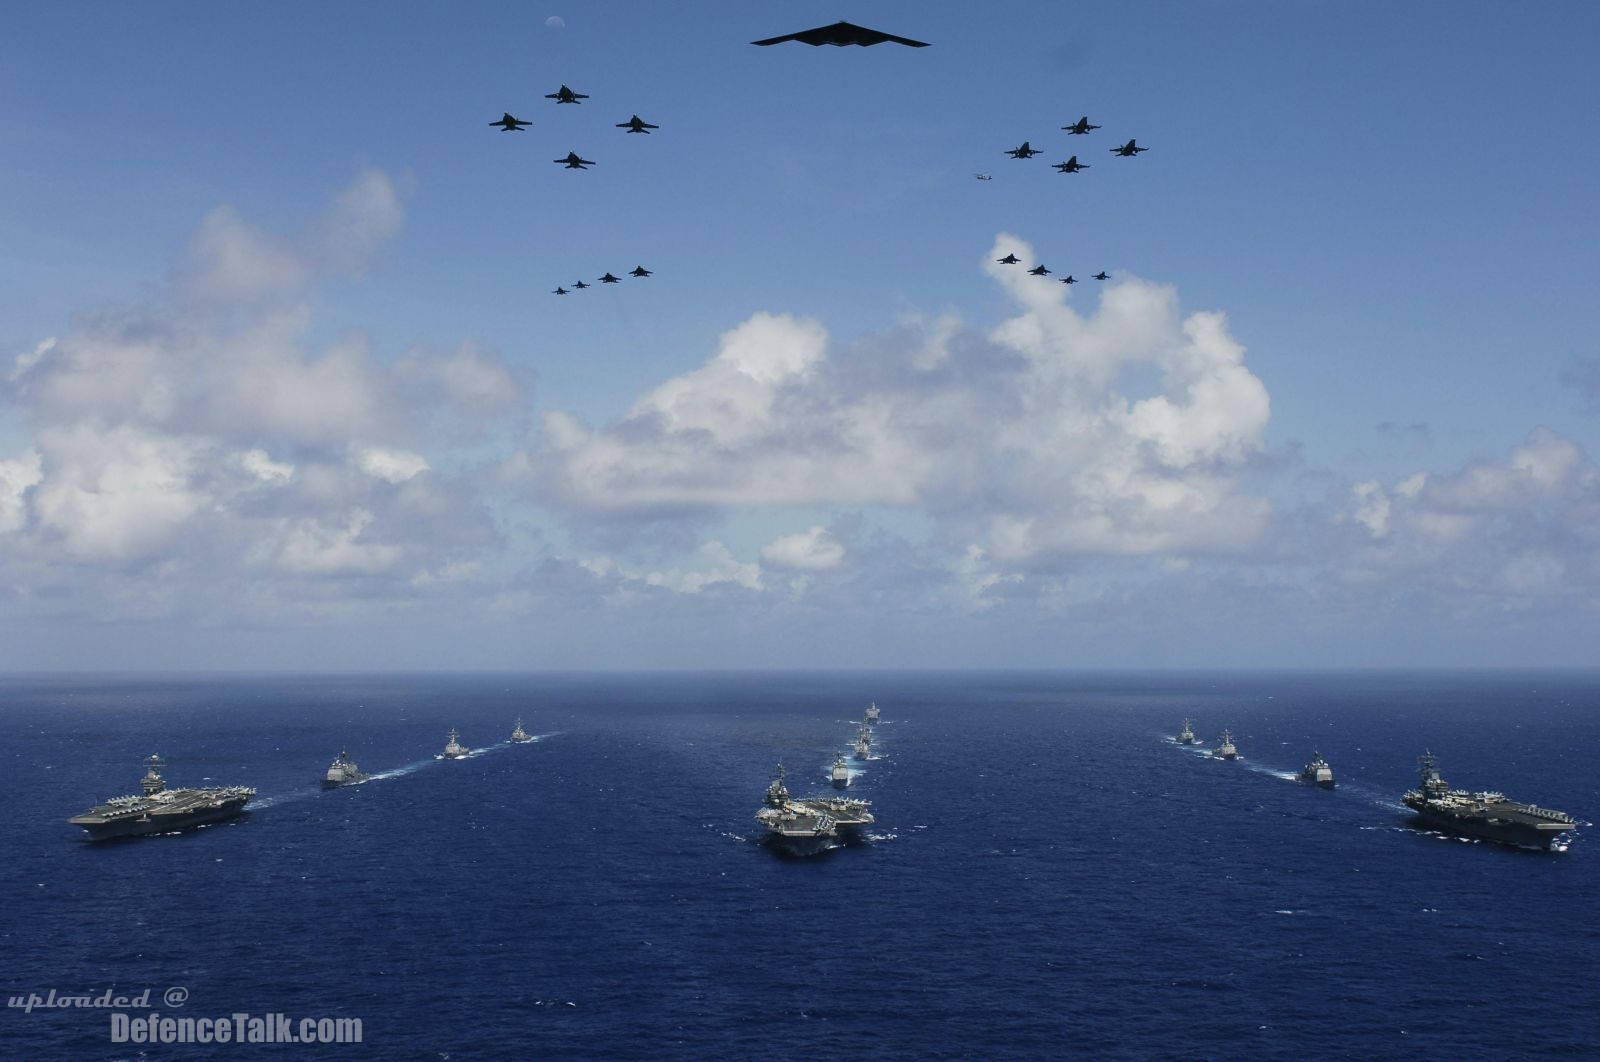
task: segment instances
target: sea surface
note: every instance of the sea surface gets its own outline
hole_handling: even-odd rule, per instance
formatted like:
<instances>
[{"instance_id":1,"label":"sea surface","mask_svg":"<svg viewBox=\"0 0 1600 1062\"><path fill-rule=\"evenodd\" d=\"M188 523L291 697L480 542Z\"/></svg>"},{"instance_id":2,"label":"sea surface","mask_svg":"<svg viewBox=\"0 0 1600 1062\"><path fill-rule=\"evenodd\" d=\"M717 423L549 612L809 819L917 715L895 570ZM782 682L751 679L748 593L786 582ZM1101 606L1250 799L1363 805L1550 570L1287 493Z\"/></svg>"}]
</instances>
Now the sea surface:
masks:
<instances>
[{"instance_id":1,"label":"sea surface","mask_svg":"<svg viewBox=\"0 0 1600 1062\"><path fill-rule=\"evenodd\" d=\"M0 1018L0 1054L29 1059L259 1056L380 1059L1509 1058L1600 1055L1600 828L1581 829L1566 853L1533 853L1412 828L1398 797L1416 782L1415 756L1431 748L1448 781L1600 820L1600 673L745 674L1 679L0 947L7 995L152 991L151 1009L174 1016L360 1017L363 1043L289 1049L113 1045L107 1010L10 1008ZM870 842L808 859L782 858L760 845L753 814L780 759L796 795L821 789L870 699L883 709L875 759L857 766L852 794L872 801L877 820ZM148 754L165 757L171 786L249 784L260 791L248 817L182 834L91 845L66 819L103 798L134 791ZM1227 764L1171 740L1186 715L1207 744L1231 727L1242 759ZM357 787L323 792L318 781L341 748L375 778ZM1341 786L1328 793L1291 780L1315 749L1331 762ZM477 753L462 762L436 759L453 726ZM518 715L536 743L505 743Z\"/></svg>"}]
</instances>

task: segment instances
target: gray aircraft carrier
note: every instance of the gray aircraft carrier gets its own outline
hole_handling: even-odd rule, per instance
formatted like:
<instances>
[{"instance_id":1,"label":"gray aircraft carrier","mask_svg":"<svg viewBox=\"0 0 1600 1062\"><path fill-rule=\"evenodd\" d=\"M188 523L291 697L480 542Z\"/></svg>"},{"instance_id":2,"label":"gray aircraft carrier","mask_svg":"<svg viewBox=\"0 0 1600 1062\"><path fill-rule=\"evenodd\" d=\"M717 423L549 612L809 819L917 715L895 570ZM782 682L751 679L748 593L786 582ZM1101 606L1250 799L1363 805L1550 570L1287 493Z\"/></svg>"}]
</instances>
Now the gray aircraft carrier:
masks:
<instances>
[{"instance_id":1,"label":"gray aircraft carrier","mask_svg":"<svg viewBox=\"0 0 1600 1062\"><path fill-rule=\"evenodd\" d=\"M784 783L784 772L781 763L755 818L765 831L765 840L774 847L791 855L805 856L814 855L860 838L863 829L874 822L869 802L841 797L792 798Z\"/></svg>"},{"instance_id":2,"label":"gray aircraft carrier","mask_svg":"<svg viewBox=\"0 0 1600 1062\"><path fill-rule=\"evenodd\" d=\"M1456 834L1524 847L1543 849L1564 848L1566 835L1578 825L1567 813L1512 801L1499 792L1452 790L1440 775L1437 762L1429 751L1419 757L1420 777L1419 788L1405 793L1402 799L1423 824Z\"/></svg>"},{"instance_id":3,"label":"gray aircraft carrier","mask_svg":"<svg viewBox=\"0 0 1600 1062\"><path fill-rule=\"evenodd\" d=\"M165 763L153 755L145 761L147 771L141 782L142 794L113 798L71 818L69 822L84 828L92 841L171 832L230 818L242 813L257 791L253 788L241 787L168 789L160 772Z\"/></svg>"}]
</instances>

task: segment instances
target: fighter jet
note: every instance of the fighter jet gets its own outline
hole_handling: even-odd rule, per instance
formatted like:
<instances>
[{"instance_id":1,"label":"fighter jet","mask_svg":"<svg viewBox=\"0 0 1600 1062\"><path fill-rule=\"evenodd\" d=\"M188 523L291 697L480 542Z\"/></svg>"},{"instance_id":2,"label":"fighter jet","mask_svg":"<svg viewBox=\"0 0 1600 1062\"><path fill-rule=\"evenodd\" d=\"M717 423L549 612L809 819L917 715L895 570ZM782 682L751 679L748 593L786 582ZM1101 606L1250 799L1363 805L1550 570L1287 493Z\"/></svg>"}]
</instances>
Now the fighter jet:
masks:
<instances>
[{"instance_id":1,"label":"fighter jet","mask_svg":"<svg viewBox=\"0 0 1600 1062\"><path fill-rule=\"evenodd\" d=\"M995 261L1001 264L1017 264L1021 261L1013 254L1008 252L1008 255Z\"/></svg>"},{"instance_id":2,"label":"fighter jet","mask_svg":"<svg viewBox=\"0 0 1600 1062\"><path fill-rule=\"evenodd\" d=\"M1063 278L1059 278L1061 283L1070 285L1078 282L1076 280L1071 274Z\"/></svg>"},{"instance_id":3,"label":"fighter jet","mask_svg":"<svg viewBox=\"0 0 1600 1062\"><path fill-rule=\"evenodd\" d=\"M634 277L648 277L652 275L652 271L646 270L641 266L637 266L634 270L630 271L630 275Z\"/></svg>"},{"instance_id":4,"label":"fighter jet","mask_svg":"<svg viewBox=\"0 0 1600 1062\"><path fill-rule=\"evenodd\" d=\"M1109 279L1109 276L1105 271L1101 271L1093 276L1093 279L1102 280Z\"/></svg>"},{"instance_id":5,"label":"fighter jet","mask_svg":"<svg viewBox=\"0 0 1600 1062\"><path fill-rule=\"evenodd\" d=\"M571 169L582 169L595 164L592 160L584 160L575 153L569 152L568 156L562 159L552 160L555 164L562 164Z\"/></svg>"},{"instance_id":6,"label":"fighter jet","mask_svg":"<svg viewBox=\"0 0 1600 1062\"><path fill-rule=\"evenodd\" d=\"M1005 153L1014 158L1019 159L1028 159L1043 152L1037 149L1032 149L1029 142L1025 141L1019 148L1006 151Z\"/></svg>"},{"instance_id":7,"label":"fighter jet","mask_svg":"<svg viewBox=\"0 0 1600 1062\"><path fill-rule=\"evenodd\" d=\"M489 123L492 126L498 126L504 131L520 131L533 123L527 121L518 120L508 113L504 113L502 119Z\"/></svg>"},{"instance_id":8,"label":"fighter jet","mask_svg":"<svg viewBox=\"0 0 1600 1062\"><path fill-rule=\"evenodd\" d=\"M986 181L992 180L992 175L985 173L978 173L974 175L977 180Z\"/></svg>"},{"instance_id":9,"label":"fighter jet","mask_svg":"<svg viewBox=\"0 0 1600 1062\"><path fill-rule=\"evenodd\" d=\"M791 41L801 42L813 46L831 45L840 47L855 45L866 47L887 42L918 48L929 46L925 43L841 21L833 24L752 42L755 46L769 46Z\"/></svg>"},{"instance_id":10,"label":"fighter jet","mask_svg":"<svg viewBox=\"0 0 1600 1062\"><path fill-rule=\"evenodd\" d=\"M1138 153L1149 150L1147 147L1137 147L1135 139L1130 139L1127 143L1119 147L1111 149L1112 153L1126 157L1134 157Z\"/></svg>"},{"instance_id":11,"label":"fighter jet","mask_svg":"<svg viewBox=\"0 0 1600 1062\"><path fill-rule=\"evenodd\" d=\"M577 282L575 282L574 288L580 290L585 289L590 286L581 280Z\"/></svg>"},{"instance_id":12,"label":"fighter jet","mask_svg":"<svg viewBox=\"0 0 1600 1062\"><path fill-rule=\"evenodd\" d=\"M608 272L599 278L600 282L607 284L614 284L620 282L620 278L616 277Z\"/></svg>"},{"instance_id":13,"label":"fighter jet","mask_svg":"<svg viewBox=\"0 0 1600 1062\"><path fill-rule=\"evenodd\" d=\"M1094 130L1101 128L1101 126L1090 124L1087 116L1083 116L1076 122L1071 125L1061 128L1071 135L1082 135Z\"/></svg>"},{"instance_id":14,"label":"fighter jet","mask_svg":"<svg viewBox=\"0 0 1600 1062\"><path fill-rule=\"evenodd\" d=\"M563 83L555 93L548 94L543 98L554 99L559 104L576 104L583 99L589 98L587 94L576 93Z\"/></svg>"},{"instance_id":15,"label":"fighter jet","mask_svg":"<svg viewBox=\"0 0 1600 1062\"><path fill-rule=\"evenodd\" d=\"M1043 276L1048 275L1052 272L1043 263L1027 271L1030 275Z\"/></svg>"},{"instance_id":16,"label":"fighter jet","mask_svg":"<svg viewBox=\"0 0 1600 1062\"><path fill-rule=\"evenodd\" d=\"M558 285L558 289L554 289L553 294L564 295L568 293L568 292L565 288Z\"/></svg>"},{"instance_id":17,"label":"fighter jet","mask_svg":"<svg viewBox=\"0 0 1600 1062\"><path fill-rule=\"evenodd\" d=\"M644 122L635 114L631 117L629 121L622 123L617 123L617 128L626 128L629 133L644 133L648 135L650 130L658 129L659 126Z\"/></svg>"},{"instance_id":18,"label":"fighter jet","mask_svg":"<svg viewBox=\"0 0 1600 1062\"><path fill-rule=\"evenodd\" d=\"M1064 173L1075 173L1079 172L1083 169L1092 168L1088 165L1079 163L1075 154L1065 162L1054 165L1054 168Z\"/></svg>"}]
</instances>

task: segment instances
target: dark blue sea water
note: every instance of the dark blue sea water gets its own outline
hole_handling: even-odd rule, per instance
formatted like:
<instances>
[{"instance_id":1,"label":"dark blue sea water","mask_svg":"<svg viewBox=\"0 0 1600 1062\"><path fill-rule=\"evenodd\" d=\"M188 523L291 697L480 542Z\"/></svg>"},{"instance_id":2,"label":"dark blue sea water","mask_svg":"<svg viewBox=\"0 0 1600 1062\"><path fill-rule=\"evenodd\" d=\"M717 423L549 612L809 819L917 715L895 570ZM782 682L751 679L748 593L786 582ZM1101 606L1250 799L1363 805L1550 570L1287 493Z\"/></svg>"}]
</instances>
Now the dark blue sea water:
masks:
<instances>
[{"instance_id":1,"label":"dark blue sea water","mask_svg":"<svg viewBox=\"0 0 1600 1062\"><path fill-rule=\"evenodd\" d=\"M5 802L0 819L0 944L7 994L153 990L155 1010L194 1017L247 1013L362 1018L364 1044L254 1053L331 1058L1493 1058L1600 1054L1600 829L1581 831L1569 852L1541 855L1409 829L1397 797L1415 781L1414 756L1431 746L1450 781L1600 819L1600 676L1498 673L1378 675L729 675L5 680L0 686ZM755 843L754 810L779 758L797 792L818 788L869 698L883 708L879 753L855 782L879 816L874 842L805 860L779 858ZM133 790L149 753L164 755L172 785L250 783L261 793L247 819L176 835L94 846L64 821L96 800ZM5 1010L0 1039L11 1058L225 1057L241 1049L112 1046L105 1012ZM1244 759L1230 765L1175 746L1168 737L1187 714L1208 741L1231 726ZM377 780L323 793L317 780L341 747ZM1342 787L1326 793L1287 780L1316 747L1333 764ZM434 760L452 726L483 753L458 763ZM520 714L537 744L500 745ZM181 1010L160 1003L170 986L189 990Z\"/></svg>"}]
</instances>

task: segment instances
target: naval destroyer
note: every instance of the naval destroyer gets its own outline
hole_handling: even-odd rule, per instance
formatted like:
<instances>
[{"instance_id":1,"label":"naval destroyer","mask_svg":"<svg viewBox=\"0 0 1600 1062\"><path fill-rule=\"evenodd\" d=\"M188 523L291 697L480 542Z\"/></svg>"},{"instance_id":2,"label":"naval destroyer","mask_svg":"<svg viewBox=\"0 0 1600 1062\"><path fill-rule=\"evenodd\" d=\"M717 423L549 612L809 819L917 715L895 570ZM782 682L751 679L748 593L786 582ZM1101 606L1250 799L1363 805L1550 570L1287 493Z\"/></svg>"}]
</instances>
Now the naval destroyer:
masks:
<instances>
[{"instance_id":1,"label":"naval destroyer","mask_svg":"<svg viewBox=\"0 0 1600 1062\"><path fill-rule=\"evenodd\" d=\"M347 752L343 751L331 763L321 785L326 789L358 784L368 779L368 775L360 770L356 764L348 759Z\"/></svg>"},{"instance_id":2,"label":"naval destroyer","mask_svg":"<svg viewBox=\"0 0 1600 1062\"><path fill-rule=\"evenodd\" d=\"M1213 749L1211 756L1228 760L1235 760L1238 754L1230 730L1225 730L1217 747Z\"/></svg>"},{"instance_id":3,"label":"naval destroyer","mask_svg":"<svg viewBox=\"0 0 1600 1062\"><path fill-rule=\"evenodd\" d=\"M1182 722L1182 727L1179 734L1176 739L1178 743L1189 745L1194 745L1196 740L1191 721L1187 717Z\"/></svg>"},{"instance_id":4,"label":"naval destroyer","mask_svg":"<svg viewBox=\"0 0 1600 1062\"><path fill-rule=\"evenodd\" d=\"M514 743L528 743L534 740L532 736L525 733L523 726L523 720L519 717L516 722L515 728L511 735L509 740Z\"/></svg>"},{"instance_id":5,"label":"naval destroyer","mask_svg":"<svg viewBox=\"0 0 1600 1062\"><path fill-rule=\"evenodd\" d=\"M68 822L84 827L91 841L171 832L240 815L257 791L253 788L241 787L167 789L161 770L166 764L153 754L144 762L148 770L141 781L142 795L118 796L73 817Z\"/></svg>"},{"instance_id":6,"label":"naval destroyer","mask_svg":"<svg viewBox=\"0 0 1600 1062\"><path fill-rule=\"evenodd\" d=\"M836 758L831 768L830 779L833 786L841 789L848 788L850 781L850 775L848 766L844 756L840 754Z\"/></svg>"},{"instance_id":7,"label":"naval destroyer","mask_svg":"<svg viewBox=\"0 0 1600 1062\"><path fill-rule=\"evenodd\" d=\"M865 721L869 724L875 724L879 722L880 716L880 711L875 702L871 702L866 710L865 717Z\"/></svg>"},{"instance_id":8,"label":"naval destroyer","mask_svg":"<svg viewBox=\"0 0 1600 1062\"><path fill-rule=\"evenodd\" d=\"M765 831L765 841L780 851L799 856L814 855L860 838L862 830L874 822L869 802L839 797L794 799L784 784L784 770L780 763L776 776L767 789L762 805L755 817Z\"/></svg>"},{"instance_id":9,"label":"naval destroyer","mask_svg":"<svg viewBox=\"0 0 1600 1062\"><path fill-rule=\"evenodd\" d=\"M1405 793L1402 800L1423 824L1449 832L1518 846L1542 849L1565 848L1565 835L1578 825L1567 813L1512 801L1499 792L1454 790L1441 778L1436 760L1429 751L1419 757L1420 777L1419 788Z\"/></svg>"},{"instance_id":10,"label":"naval destroyer","mask_svg":"<svg viewBox=\"0 0 1600 1062\"><path fill-rule=\"evenodd\" d=\"M869 726L864 723L859 727L858 736L853 749L853 757L858 760L866 760L870 758L871 744L871 731Z\"/></svg>"},{"instance_id":11,"label":"naval destroyer","mask_svg":"<svg viewBox=\"0 0 1600 1062\"><path fill-rule=\"evenodd\" d=\"M1331 767L1327 763L1318 753L1314 751L1312 760L1303 767L1296 779L1300 782L1327 789L1333 789L1336 785Z\"/></svg>"},{"instance_id":12,"label":"naval destroyer","mask_svg":"<svg viewBox=\"0 0 1600 1062\"><path fill-rule=\"evenodd\" d=\"M458 733L453 727L449 735L449 740L442 753L442 758L453 759L465 758L471 750L459 744Z\"/></svg>"}]
</instances>

